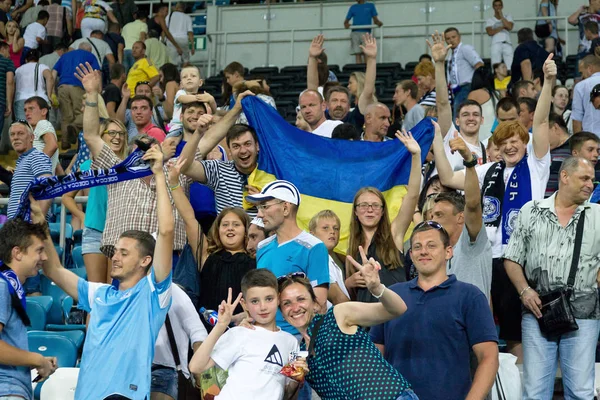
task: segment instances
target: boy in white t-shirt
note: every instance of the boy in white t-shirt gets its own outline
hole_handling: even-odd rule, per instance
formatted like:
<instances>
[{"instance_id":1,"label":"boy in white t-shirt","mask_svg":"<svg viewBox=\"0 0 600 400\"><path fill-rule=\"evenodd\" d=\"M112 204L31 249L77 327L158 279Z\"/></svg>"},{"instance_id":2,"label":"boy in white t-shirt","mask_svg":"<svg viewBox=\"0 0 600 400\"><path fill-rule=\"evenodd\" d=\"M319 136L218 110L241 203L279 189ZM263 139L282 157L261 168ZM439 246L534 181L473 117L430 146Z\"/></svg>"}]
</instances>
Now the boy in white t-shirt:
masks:
<instances>
[{"instance_id":1,"label":"boy in white t-shirt","mask_svg":"<svg viewBox=\"0 0 600 400\"><path fill-rule=\"evenodd\" d=\"M24 46L21 57L21 64L25 64L25 58L31 49L37 49L40 44L44 42L47 36L46 25L49 19L49 14L46 10L41 10L38 14L36 22L29 24L26 29L23 35L24 42Z\"/></svg>"},{"instance_id":2,"label":"boy in white t-shirt","mask_svg":"<svg viewBox=\"0 0 600 400\"><path fill-rule=\"evenodd\" d=\"M298 384L280 373L281 369L292 359L294 367L307 369L306 359L294 357L299 351L298 343L295 337L277 327L275 320L279 302L277 278L268 269L256 269L248 272L243 278L241 284L242 292L232 304L232 292L230 287L227 301L222 302L218 310L218 321L206 339L195 353L189 364L189 370L195 374L200 374L216 365L228 371L227 382L215 399L220 400L233 400L244 399L279 400L293 396L298 388ZM243 327L237 327L227 330L234 311L240 300L243 307L254 321L254 329Z\"/></svg>"},{"instance_id":3,"label":"boy in white t-shirt","mask_svg":"<svg viewBox=\"0 0 600 400\"><path fill-rule=\"evenodd\" d=\"M207 93L198 93L203 81L200 75L200 71L198 67L193 65L187 65L182 68L180 75L180 83L182 88L176 92L174 100L173 116L169 125L169 133L168 137L176 137L181 135L183 131L181 117L182 105L186 103L199 102L207 103L211 110L210 115L216 111L216 103L213 97Z\"/></svg>"}]
</instances>

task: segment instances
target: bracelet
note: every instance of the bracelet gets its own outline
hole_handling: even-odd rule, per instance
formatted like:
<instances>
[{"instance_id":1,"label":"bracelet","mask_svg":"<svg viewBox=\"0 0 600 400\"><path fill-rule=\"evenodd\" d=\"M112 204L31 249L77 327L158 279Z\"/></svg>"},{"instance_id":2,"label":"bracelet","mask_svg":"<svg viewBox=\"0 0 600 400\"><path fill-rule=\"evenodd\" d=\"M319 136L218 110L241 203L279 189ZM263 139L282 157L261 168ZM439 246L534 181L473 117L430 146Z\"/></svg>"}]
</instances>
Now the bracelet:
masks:
<instances>
[{"instance_id":1,"label":"bracelet","mask_svg":"<svg viewBox=\"0 0 600 400\"><path fill-rule=\"evenodd\" d=\"M97 107L98 105L98 103L96 102L88 102L86 99L85 104L86 106L93 107Z\"/></svg>"},{"instance_id":2,"label":"bracelet","mask_svg":"<svg viewBox=\"0 0 600 400\"><path fill-rule=\"evenodd\" d=\"M376 299L380 299L383 295L386 289L386 286L382 284L383 288L383 289L379 295L375 295L375 294L371 292L372 296L376 298Z\"/></svg>"},{"instance_id":3,"label":"bracelet","mask_svg":"<svg viewBox=\"0 0 600 400\"><path fill-rule=\"evenodd\" d=\"M171 187L170 185L169 189L171 191L173 191L180 187L180 184L178 184L176 185Z\"/></svg>"},{"instance_id":4,"label":"bracelet","mask_svg":"<svg viewBox=\"0 0 600 400\"><path fill-rule=\"evenodd\" d=\"M528 286L522 290L519 294L519 298L521 298L523 296L524 292L531 288L532 287Z\"/></svg>"}]
</instances>

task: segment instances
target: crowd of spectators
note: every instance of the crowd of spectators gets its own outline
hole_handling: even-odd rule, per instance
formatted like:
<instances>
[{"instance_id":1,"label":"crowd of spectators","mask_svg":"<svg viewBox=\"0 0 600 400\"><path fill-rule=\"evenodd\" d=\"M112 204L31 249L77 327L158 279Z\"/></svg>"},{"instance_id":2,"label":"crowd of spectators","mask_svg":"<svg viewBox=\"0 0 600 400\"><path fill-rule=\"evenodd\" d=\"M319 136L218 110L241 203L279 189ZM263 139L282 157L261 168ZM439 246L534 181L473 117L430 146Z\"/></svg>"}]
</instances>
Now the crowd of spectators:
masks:
<instances>
[{"instance_id":1,"label":"crowd of spectators","mask_svg":"<svg viewBox=\"0 0 600 400\"><path fill-rule=\"evenodd\" d=\"M430 49L415 65L412 78L395 83L392 109L378 99L378 44L370 29L352 26L383 24L373 3L357 0L342 23L350 32L349 52L365 70L351 74L345 86L328 67L324 35L315 36L307 50L306 83L298 93L293 134L321 136L324 141L357 141L370 150L395 148L407 154L405 194L392 199L376 188L367 159L361 167L363 187L355 193L349 220L337 215L327 203L316 210L305 232L298 224L298 211L308 201L299 182L276 180L257 188L250 183L261 167L260 149L269 145L244 107L254 102L277 109L278 98L270 92L269 76L250 76L239 59L223 68L221 93L206 91L201 69L188 61L194 53L192 25L184 3L178 3L169 15L166 4L156 5L153 16L144 15L131 0L86 0L75 7L64 1L0 1L0 125L9 117L8 139L19 159L0 168L0 179L11 187L6 222L0 229L0 400L32 399L31 368L45 380L57 370L57 360L28 349L26 297L42 293L41 273L74 299L87 316L86 336L80 360L75 399L360 399L485 399L516 384L524 399L552 399L559 362L565 398L590 400L595 397L595 361L600 329L600 59L600 0L592 0L568 19L579 28L578 70L571 84L559 80L563 43L556 28L557 0L542 0L535 28L519 28L514 49L510 37L515 23L497 0L484 30L492 39L490 66L453 26L423 39ZM33 179L68 174L75 180L93 173L122 174L121 163L140 155L152 174L62 195L74 226L82 229L82 251L87 280L61 265L46 222L52 212L50 200L31 200L31 222L17 217L23 193ZM557 297L564 302L571 324L560 332L551 324ZM522 383L503 380L501 363L522 364ZM422 148L412 134L419 128L430 131L431 148ZM60 164L59 155L76 145L68 167ZM340 251L340 230L349 228L347 247ZM75 196L88 196L87 205L75 204ZM205 382L227 371L227 378Z\"/></svg>"}]
</instances>

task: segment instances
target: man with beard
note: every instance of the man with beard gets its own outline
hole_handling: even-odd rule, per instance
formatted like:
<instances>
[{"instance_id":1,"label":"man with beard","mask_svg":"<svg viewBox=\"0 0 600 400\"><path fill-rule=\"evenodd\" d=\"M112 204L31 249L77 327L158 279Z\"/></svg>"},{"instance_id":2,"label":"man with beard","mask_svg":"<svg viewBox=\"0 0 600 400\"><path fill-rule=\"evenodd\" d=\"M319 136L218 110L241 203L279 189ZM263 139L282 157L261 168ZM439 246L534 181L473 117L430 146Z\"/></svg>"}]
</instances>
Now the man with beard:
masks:
<instances>
[{"instance_id":1,"label":"man with beard","mask_svg":"<svg viewBox=\"0 0 600 400\"><path fill-rule=\"evenodd\" d=\"M217 214L227 207L242 207L243 199L248 192L258 192L253 188L248 186L248 176L256 169L259 146L255 130L250 126L243 124L234 124L242 110L241 102L243 98L249 95L254 95L249 90L238 95L234 106L221 120L209 130L212 148L225 138L231 153L232 160L228 161L214 160L206 160L198 161L193 159L201 138L199 134L194 134L184 147L180 157L186 159L180 171L195 181L205 184L215 192ZM257 214L257 208L253 207L246 212L254 218Z\"/></svg>"}]
</instances>

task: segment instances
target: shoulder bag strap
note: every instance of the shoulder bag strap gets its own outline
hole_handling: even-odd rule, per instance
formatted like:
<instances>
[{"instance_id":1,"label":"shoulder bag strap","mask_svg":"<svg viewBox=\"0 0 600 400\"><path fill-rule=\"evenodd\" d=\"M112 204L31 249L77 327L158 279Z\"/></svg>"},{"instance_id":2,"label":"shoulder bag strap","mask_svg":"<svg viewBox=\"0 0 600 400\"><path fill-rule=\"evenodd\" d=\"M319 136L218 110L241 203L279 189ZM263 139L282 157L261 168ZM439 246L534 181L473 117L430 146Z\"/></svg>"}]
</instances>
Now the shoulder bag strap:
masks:
<instances>
[{"instance_id":1,"label":"shoulder bag strap","mask_svg":"<svg viewBox=\"0 0 600 400\"><path fill-rule=\"evenodd\" d=\"M168 336L171 349L176 366L176 370L179 371L181 370L181 363L177 348L176 342L173 331L171 323L169 317L168 313L165 322L165 324Z\"/></svg>"},{"instance_id":2,"label":"shoulder bag strap","mask_svg":"<svg viewBox=\"0 0 600 400\"><path fill-rule=\"evenodd\" d=\"M38 86L39 70L39 62L36 64L34 76L34 91L36 94L37 95Z\"/></svg>"},{"instance_id":3,"label":"shoulder bag strap","mask_svg":"<svg viewBox=\"0 0 600 400\"><path fill-rule=\"evenodd\" d=\"M482 158L483 164L486 164L487 162L487 156L486 149L482 142L480 142L480 145L482 153ZM488 139L491 140L491 138Z\"/></svg>"},{"instance_id":4,"label":"shoulder bag strap","mask_svg":"<svg viewBox=\"0 0 600 400\"><path fill-rule=\"evenodd\" d=\"M157 121L159 124L159 129L160 127L163 131L167 130L165 128L165 124L159 109L158 106L158 105L153 107Z\"/></svg>"},{"instance_id":5,"label":"shoulder bag strap","mask_svg":"<svg viewBox=\"0 0 600 400\"><path fill-rule=\"evenodd\" d=\"M102 66L103 63L103 59L102 59L100 54L96 46L90 38L86 38L86 39L93 47L96 52L97 56L98 57L100 66Z\"/></svg>"},{"instance_id":6,"label":"shoulder bag strap","mask_svg":"<svg viewBox=\"0 0 600 400\"><path fill-rule=\"evenodd\" d=\"M569 275L567 283L567 287L569 291L572 291L577 269L582 243L582 238L584 225L585 215L585 208L580 214L576 230L576 233L574 245L574 251Z\"/></svg>"},{"instance_id":7,"label":"shoulder bag strap","mask_svg":"<svg viewBox=\"0 0 600 400\"><path fill-rule=\"evenodd\" d=\"M317 335L320 328L325 318L324 314L323 317L318 320L313 327L311 334L310 343L308 349L309 356L313 355L314 357L314 349Z\"/></svg>"}]
</instances>

